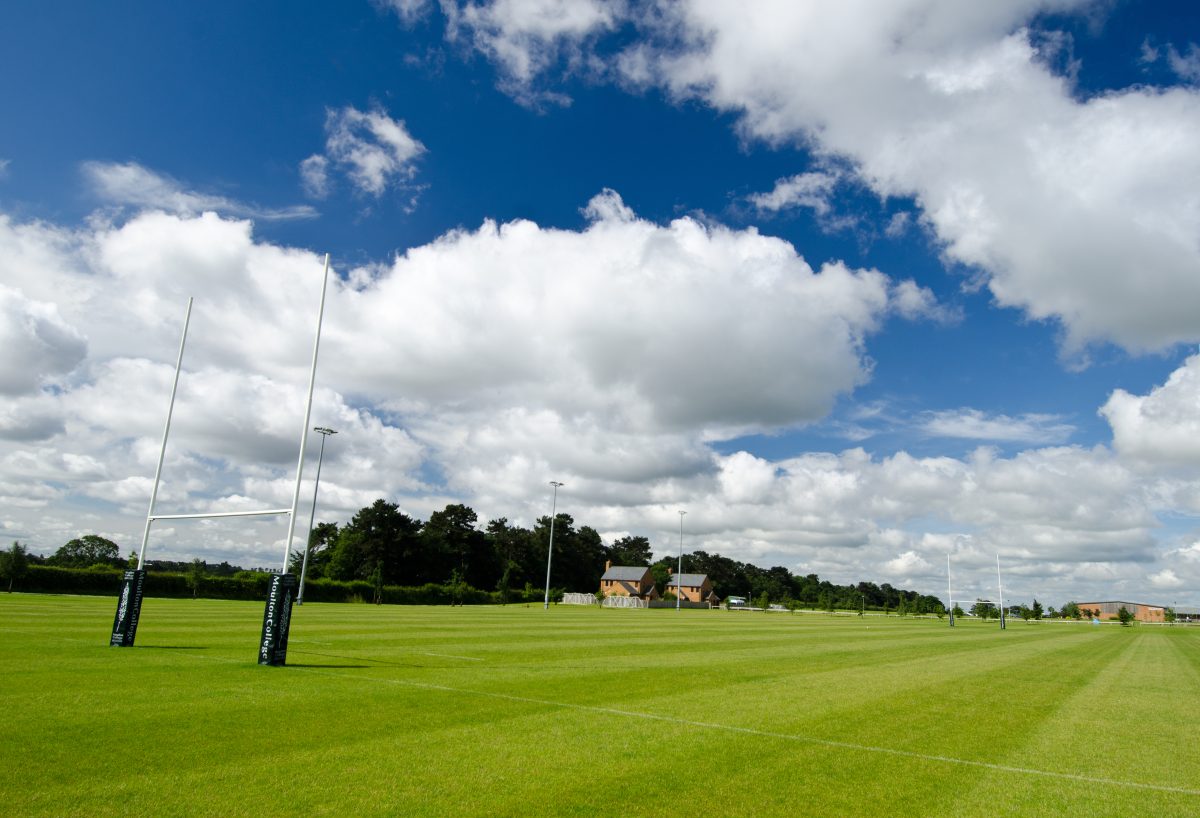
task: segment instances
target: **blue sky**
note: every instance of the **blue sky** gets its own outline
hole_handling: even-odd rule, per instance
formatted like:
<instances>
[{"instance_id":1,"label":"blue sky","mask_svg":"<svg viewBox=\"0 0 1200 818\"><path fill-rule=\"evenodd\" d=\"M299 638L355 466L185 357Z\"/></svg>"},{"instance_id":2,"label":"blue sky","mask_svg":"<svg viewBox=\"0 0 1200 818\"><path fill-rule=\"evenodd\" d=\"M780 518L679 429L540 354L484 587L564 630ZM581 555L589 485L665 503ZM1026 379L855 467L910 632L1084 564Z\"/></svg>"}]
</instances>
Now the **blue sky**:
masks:
<instances>
[{"instance_id":1,"label":"blue sky","mask_svg":"<svg viewBox=\"0 0 1200 818\"><path fill-rule=\"evenodd\" d=\"M393 0L301 8L288 4L45 4L0 12L10 45L0 56L6 126L0 130L0 334L13 351L0 375L0 527L43 553L92 530L132 546L139 539L185 299L198 303L162 502L180 510L273 506L290 500L321 254L331 253L336 274L314 420L340 429L327 452L318 517L341 521L380 495L421 517L451 501L526 523L547 511L548 479L565 481L560 507L609 538L637 532L668 552L677 508L689 509L690 546L845 582L868 578L940 594L946 554L961 566L963 596L988 596L996 553L1011 567L1016 598L1112 598L1200 605L1200 450L1196 442L1200 412L1200 208L1194 192L1200 107L1200 13L1186 3L1004 2L977 9L937 0L816 6L765 3L734 14L722 4L530 0L470 3ZM166 525L155 530L154 553L271 565L282 540L279 522Z\"/></svg>"}]
</instances>

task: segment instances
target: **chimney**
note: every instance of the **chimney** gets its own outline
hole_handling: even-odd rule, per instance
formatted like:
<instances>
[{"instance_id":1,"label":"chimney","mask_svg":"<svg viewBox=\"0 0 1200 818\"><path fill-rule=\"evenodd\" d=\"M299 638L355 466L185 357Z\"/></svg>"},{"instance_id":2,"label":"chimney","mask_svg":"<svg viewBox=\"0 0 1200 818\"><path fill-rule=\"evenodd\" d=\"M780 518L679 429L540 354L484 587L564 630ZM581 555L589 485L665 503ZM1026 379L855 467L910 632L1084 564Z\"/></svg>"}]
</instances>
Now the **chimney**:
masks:
<instances>
[{"instance_id":1,"label":"chimney","mask_svg":"<svg viewBox=\"0 0 1200 818\"><path fill-rule=\"evenodd\" d=\"M611 560L607 560L605 564L605 570L606 572L611 569L612 565L612 564Z\"/></svg>"}]
</instances>

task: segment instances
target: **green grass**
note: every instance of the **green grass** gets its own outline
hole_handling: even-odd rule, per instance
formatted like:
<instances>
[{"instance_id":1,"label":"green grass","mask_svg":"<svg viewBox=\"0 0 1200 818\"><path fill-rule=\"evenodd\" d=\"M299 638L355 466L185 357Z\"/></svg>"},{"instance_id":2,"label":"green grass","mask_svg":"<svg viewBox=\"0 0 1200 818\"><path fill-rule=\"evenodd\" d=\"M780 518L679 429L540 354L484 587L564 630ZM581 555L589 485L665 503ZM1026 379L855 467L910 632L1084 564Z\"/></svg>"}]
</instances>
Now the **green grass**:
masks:
<instances>
[{"instance_id":1,"label":"green grass","mask_svg":"<svg viewBox=\"0 0 1200 818\"><path fill-rule=\"evenodd\" d=\"M371 815L438 816L632 815L1191 816L1200 814L1200 706L1200 629L1014 622L1002 633L995 623L963 622L955 630L936 620L667 610L607 610L533 606L441 608L311 604L295 609L287 668L255 665L263 603L146 599L135 649L106 647L117 599L0 594L0 811L7 815Z\"/></svg>"}]
</instances>

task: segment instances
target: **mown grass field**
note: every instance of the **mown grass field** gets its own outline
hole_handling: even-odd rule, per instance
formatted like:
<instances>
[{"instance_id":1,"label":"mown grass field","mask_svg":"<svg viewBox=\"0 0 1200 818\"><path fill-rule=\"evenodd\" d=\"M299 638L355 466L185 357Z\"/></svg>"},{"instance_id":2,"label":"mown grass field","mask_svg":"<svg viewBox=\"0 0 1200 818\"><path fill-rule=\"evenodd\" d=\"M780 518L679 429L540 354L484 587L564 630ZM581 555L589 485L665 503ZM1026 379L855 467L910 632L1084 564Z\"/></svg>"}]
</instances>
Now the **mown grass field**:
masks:
<instances>
[{"instance_id":1,"label":"mown grass field","mask_svg":"<svg viewBox=\"0 0 1200 818\"><path fill-rule=\"evenodd\" d=\"M316 604L295 608L287 668L255 664L263 604L204 600L145 600L136 648L108 648L115 598L0 595L0 812L6 815L209 815L598 816L602 815L805 816L1200 816L1200 628L1120 627L1065 623L963 623L953 630L937 620L713 611L617 610L533 606L441 608Z\"/></svg>"}]
</instances>

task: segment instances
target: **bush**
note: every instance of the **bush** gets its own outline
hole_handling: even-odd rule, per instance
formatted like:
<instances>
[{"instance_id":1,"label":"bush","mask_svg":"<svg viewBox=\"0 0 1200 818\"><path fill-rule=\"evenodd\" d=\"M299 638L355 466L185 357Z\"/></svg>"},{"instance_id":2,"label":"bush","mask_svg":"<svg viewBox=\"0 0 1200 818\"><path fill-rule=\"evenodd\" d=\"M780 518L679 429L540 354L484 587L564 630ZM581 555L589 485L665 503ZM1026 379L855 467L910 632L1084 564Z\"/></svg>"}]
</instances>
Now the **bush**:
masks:
<instances>
[{"instance_id":1,"label":"bush","mask_svg":"<svg viewBox=\"0 0 1200 818\"><path fill-rule=\"evenodd\" d=\"M115 595L120 591L123 570L109 567L78 569L44 565L29 565L20 590L35 593ZM447 605L453 603L471 605L502 604L502 592L480 590L464 584L455 585L432 583L416 587L383 586L382 603L402 605ZM266 600L272 573L243 571L231 576L205 575L198 594L206 598L257 601ZM340 581L321 578L305 581L304 601L346 603L374 599L376 588L370 581ZM194 584L186 573L147 571L144 589L145 596L180 598L193 597ZM524 590L508 589L508 602L541 601L542 591L528 587ZM561 601L562 590L552 589L552 600Z\"/></svg>"},{"instance_id":2,"label":"bush","mask_svg":"<svg viewBox=\"0 0 1200 818\"><path fill-rule=\"evenodd\" d=\"M26 592L36 593L102 595L116 595L120 588L123 572L114 568L97 568L77 569L45 565L34 565L30 564L23 580L21 589Z\"/></svg>"}]
</instances>

